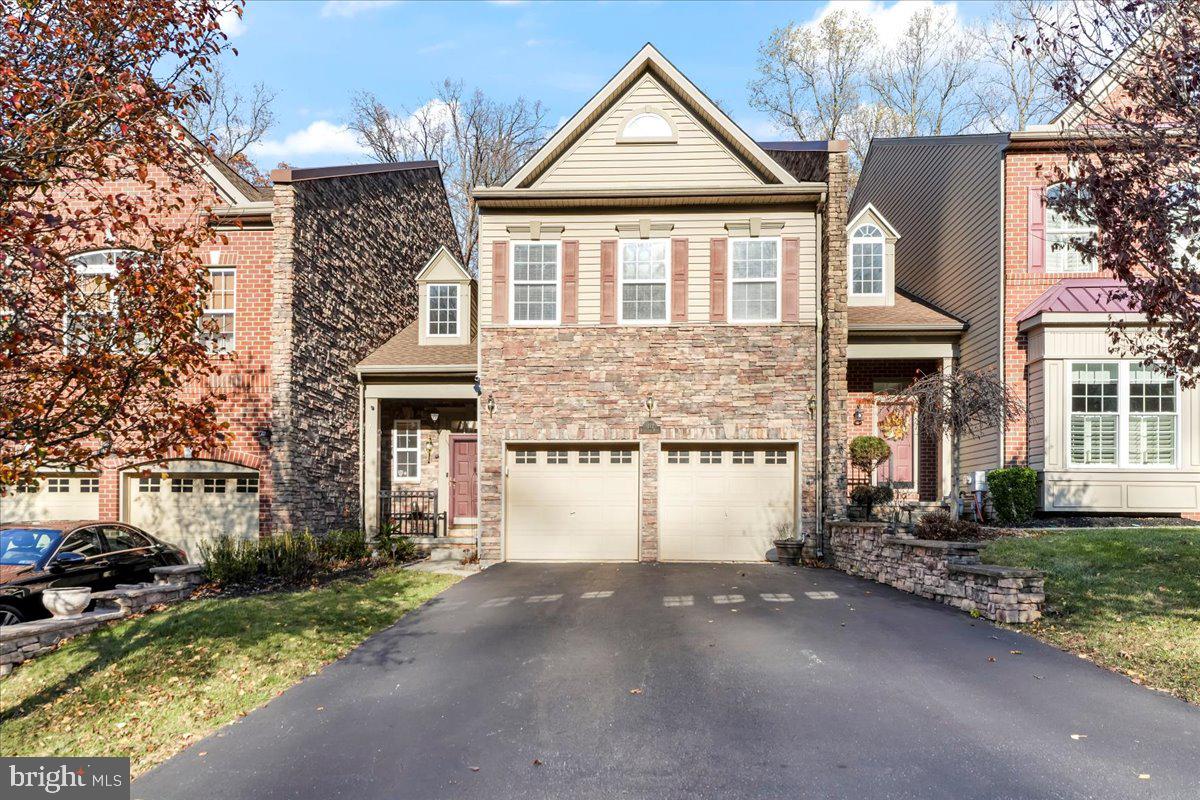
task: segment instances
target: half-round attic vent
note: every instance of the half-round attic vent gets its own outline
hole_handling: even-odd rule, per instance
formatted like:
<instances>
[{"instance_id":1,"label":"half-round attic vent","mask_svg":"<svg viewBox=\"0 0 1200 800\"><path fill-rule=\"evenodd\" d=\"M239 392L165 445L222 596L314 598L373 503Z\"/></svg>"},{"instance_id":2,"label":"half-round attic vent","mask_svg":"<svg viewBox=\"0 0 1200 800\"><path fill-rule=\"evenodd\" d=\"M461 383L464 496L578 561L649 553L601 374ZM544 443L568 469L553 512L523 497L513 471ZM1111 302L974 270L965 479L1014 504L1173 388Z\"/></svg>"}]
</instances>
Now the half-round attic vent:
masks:
<instances>
[{"instance_id":1,"label":"half-round attic vent","mask_svg":"<svg viewBox=\"0 0 1200 800\"><path fill-rule=\"evenodd\" d=\"M636 114L629 118L621 132L620 138L642 140L652 139L661 140L671 140L675 139L675 133L669 121L658 113L648 111Z\"/></svg>"}]
</instances>

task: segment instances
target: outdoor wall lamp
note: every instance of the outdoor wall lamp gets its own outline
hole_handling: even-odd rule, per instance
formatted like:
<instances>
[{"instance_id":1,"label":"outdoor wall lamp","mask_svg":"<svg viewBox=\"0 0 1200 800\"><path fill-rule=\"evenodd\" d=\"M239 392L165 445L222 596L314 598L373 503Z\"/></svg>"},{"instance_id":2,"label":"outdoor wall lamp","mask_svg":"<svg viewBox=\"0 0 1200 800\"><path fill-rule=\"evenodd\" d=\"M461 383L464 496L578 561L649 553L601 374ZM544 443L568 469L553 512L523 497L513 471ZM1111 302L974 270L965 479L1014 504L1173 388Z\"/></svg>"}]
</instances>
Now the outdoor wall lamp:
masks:
<instances>
[{"instance_id":1,"label":"outdoor wall lamp","mask_svg":"<svg viewBox=\"0 0 1200 800\"><path fill-rule=\"evenodd\" d=\"M854 425L857 426L861 426L863 423L863 412L861 406L856 406L853 417Z\"/></svg>"},{"instance_id":2,"label":"outdoor wall lamp","mask_svg":"<svg viewBox=\"0 0 1200 800\"><path fill-rule=\"evenodd\" d=\"M440 415L439 411L432 411L430 414L430 418L433 423L437 423Z\"/></svg>"},{"instance_id":3,"label":"outdoor wall lamp","mask_svg":"<svg viewBox=\"0 0 1200 800\"><path fill-rule=\"evenodd\" d=\"M807 405L808 414L811 419L815 419L816 410L817 402L815 396L810 396Z\"/></svg>"},{"instance_id":4,"label":"outdoor wall lamp","mask_svg":"<svg viewBox=\"0 0 1200 800\"><path fill-rule=\"evenodd\" d=\"M493 394L489 394L486 404L486 408L489 414L489 417L493 416L496 407L496 403Z\"/></svg>"},{"instance_id":5,"label":"outdoor wall lamp","mask_svg":"<svg viewBox=\"0 0 1200 800\"><path fill-rule=\"evenodd\" d=\"M655 399L651 396L647 396L644 404L647 411L648 415L653 415L653 411L655 407Z\"/></svg>"}]
</instances>

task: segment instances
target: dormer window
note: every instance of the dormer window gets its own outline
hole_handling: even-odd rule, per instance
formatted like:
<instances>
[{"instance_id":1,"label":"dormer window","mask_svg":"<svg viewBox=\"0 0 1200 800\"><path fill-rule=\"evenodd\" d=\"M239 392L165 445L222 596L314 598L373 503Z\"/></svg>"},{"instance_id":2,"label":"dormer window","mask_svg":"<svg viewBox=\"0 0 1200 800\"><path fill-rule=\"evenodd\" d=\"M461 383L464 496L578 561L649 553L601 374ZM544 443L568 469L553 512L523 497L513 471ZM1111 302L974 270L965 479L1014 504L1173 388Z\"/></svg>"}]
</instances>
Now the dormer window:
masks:
<instances>
[{"instance_id":1,"label":"dormer window","mask_svg":"<svg viewBox=\"0 0 1200 800\"><path fill-rule=\"evenodd\" d=\"M460 316L459 284L428 284L428 336L458 336Z\"/></svg>"},{"instance_id":2,"label":"dormer window","mask_svg":"<svg viewBox=\"0 0 1200 800\"><path fill-rule=\"evenodd\" d=\"M851 294L858 295L883 296L885 288L884 271L884 251L885 241L883 231L873 224L865 224L858 227L853 233L851 239Z\"/></svg>"}]
</instances>

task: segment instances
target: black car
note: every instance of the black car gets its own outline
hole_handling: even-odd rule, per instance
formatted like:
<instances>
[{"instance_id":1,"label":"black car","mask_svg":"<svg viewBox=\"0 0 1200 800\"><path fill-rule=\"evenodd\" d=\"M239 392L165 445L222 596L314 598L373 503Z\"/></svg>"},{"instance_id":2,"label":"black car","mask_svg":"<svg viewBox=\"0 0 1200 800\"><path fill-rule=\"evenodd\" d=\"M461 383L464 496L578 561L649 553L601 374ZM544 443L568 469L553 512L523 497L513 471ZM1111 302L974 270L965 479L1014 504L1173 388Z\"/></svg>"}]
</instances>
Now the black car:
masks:
<instances>
[{"instance_id":1,"label":"black car","mask_svg":"<svg viewBox=\"0 0 1200 800\"><path fill-rule=\"evenodd\" d=\"M41 601L42 591L48 588L89 587L96 591L111 589L118 585L153 581L152 567L185 564L188 558L182 549L159 540L139 529L123 523L91 521L75 522L16 523L0 526L0 625L13 624L49 616Z\"/></svg>"}]
</instances>

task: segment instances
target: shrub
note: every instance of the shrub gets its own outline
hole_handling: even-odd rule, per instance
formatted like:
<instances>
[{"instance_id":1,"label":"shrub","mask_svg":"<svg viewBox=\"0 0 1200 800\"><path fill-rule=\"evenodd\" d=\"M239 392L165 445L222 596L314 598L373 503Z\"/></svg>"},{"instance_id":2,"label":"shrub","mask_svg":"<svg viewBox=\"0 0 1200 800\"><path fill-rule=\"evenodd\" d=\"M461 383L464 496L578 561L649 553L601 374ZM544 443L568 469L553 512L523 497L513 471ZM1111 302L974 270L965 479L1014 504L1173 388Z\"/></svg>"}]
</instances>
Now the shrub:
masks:
<instances>
[{"instance_id":1,"label":"shrub","mask_svg":"<svg viewBox=\"0 0 1200 800\"><path fill-rule=\"evenodd\" d=\"M943 541L976 541L980 539L981 529L976 521L968 519L952 520L949 512L940 509L923 514L915 529L916 538Z\"/></svg>"},{"instance_id":2,"label":"shrub","mask_svg":"<svg viewBox=\"0 0 1200 800\"><path fill-rule=\"evenodd\" d=\"M201 557L205 563L205 574L207 579L224 585L246 583L254 579L258 574L257 541L236 539L227 535L221 535L212 542L201 542L200 547Z\"/></svg>"},{"instance_id":3,"label":"shrub","mask_svg":"<svg viewBox=\"0 0 1200 800\"><path fill-rule=\"evenodd\" d=\"M382 555L396 563L406 563L418 559L418 553L415 545L409 537L397 534L386 526L381 530L378 540L379 549Z\"/></svg>"},{"instance_id":4,"label":"shrub","mask_svg":"<svg viewBox=\"0 0 1200 800\"><path fill-rule=\"evenodd\" d=\"M319 556L315 539L310 533L281 532L259 540L258 545L260 574L266 577L278 578L288 581L299 581L309 578L317 571L319 564Z\"/></svg>"},{"instance_id":5,"label":"shrub","mask_svg":"<svg viewBox=\"0 0 1200 800\"><path fill-rule=\"evenodd\" d=\"M850 462L859 469L869 474L890 457L892 449L884 439L874 436L858 436L851 441L849 447Z\"/></svg>"},{"instance_id":6,"label":"shrub","mask_svg":"<svg viewBox=\"0 0 1200 800\"><path fill-rule=\"evenodd\" d=\"M1037 503L1037 472L1029 467L1014 466L990 471L987 475L989 492L996 515L1001 523L1009 525L1018 525L1026 522L1032 518L1035 512Z\"/></svg>"},{"instance_id":7,"label":"shrub","mask_svg":"<svg viewBox=\"0 0 1200 800\"><path fill-rule=\"evenodd\" d=\"M886 485L877 486L866 484L860 484L853 488L850 495L852 503L865 509L869 515L873 507L891 502L894 496L893 488Z\"/></svg>"},{"instance_id":8,"label":"shrub","mask_svg":"<svg viewBox=\"0 0 1200 800\"><path fill-rule=\"evenodd\" d=\"M324 562L342 562L363 560L370 556L370 550L365 533L359 530L348 529L344 530L333 530L317 538L317 548L320 559Z\"/></svg>"}]
</instances>

